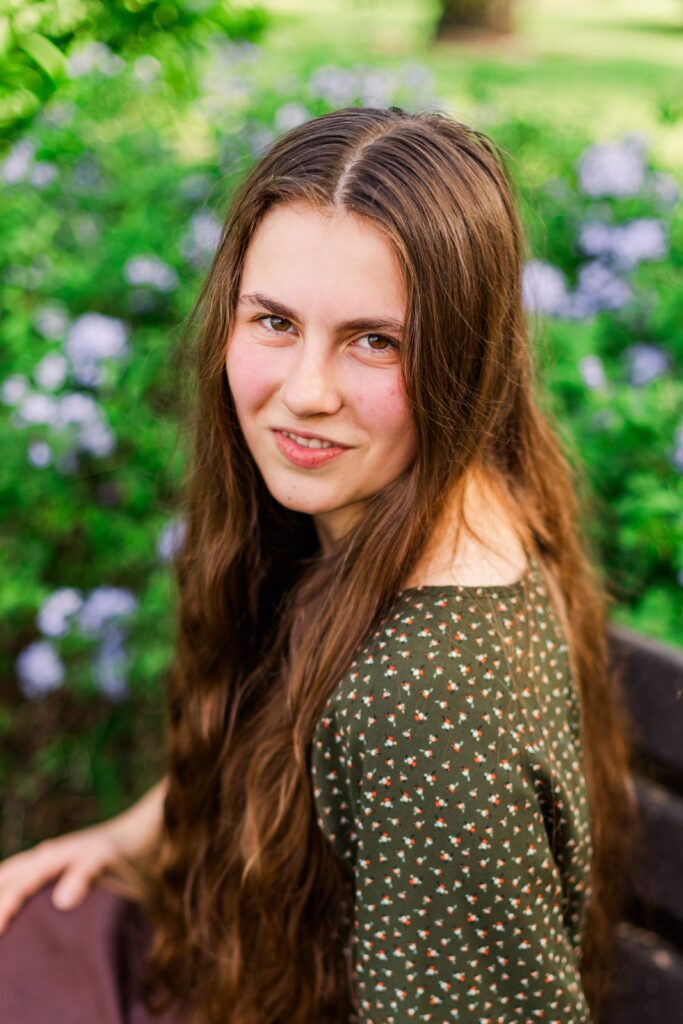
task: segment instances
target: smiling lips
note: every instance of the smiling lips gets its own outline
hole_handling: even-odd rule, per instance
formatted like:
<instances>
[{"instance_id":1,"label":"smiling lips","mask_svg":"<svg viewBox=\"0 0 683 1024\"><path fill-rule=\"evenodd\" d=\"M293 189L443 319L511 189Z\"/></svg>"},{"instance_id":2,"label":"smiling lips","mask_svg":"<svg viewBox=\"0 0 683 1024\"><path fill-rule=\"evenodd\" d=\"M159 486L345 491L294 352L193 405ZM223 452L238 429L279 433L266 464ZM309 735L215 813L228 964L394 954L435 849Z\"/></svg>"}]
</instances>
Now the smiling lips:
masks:
<instances>
[{"instance_id":1,"label":"smiling lips","mask_svg":"<svg viewBox=\"0 0 683 1024\"><path fill-rule=\"evenodd\" d=\"M297 430L286 428L272 428L275 430L291 437L294 441L299 442L315 441L320 442L324 445L328 445L338 447L349 447L333 440L305 430ZM315 448L315 445L310 446Z\"/></svg>"},{"instance_id":2,"label":"smiling lips","mask_svg":"<svg viewBox=\"0 0 683 1024\"><path fill-rule=\"evenodd\" d=\"M348 450L345 446L338 445L314 436L298 435L302 441L309 443L300 443L291 436L287 436L292 432L274 429L276 442L281 453L293 464L303 468L313 468L331 460Z\"/></svg>"}]
</instances>

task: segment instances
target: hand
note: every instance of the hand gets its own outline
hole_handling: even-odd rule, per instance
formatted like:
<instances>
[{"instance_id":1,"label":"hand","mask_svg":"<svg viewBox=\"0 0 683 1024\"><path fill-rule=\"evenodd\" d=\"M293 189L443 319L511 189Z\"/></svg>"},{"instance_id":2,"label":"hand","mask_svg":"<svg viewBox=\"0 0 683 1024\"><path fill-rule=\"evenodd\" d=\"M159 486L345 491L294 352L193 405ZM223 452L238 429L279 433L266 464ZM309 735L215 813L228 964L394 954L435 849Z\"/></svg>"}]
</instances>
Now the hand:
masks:
<instances>
[{"instance_id":1,"label":"hand","mask_svg":"<svg viewBox=\"0 0 683 1024\"><path fill-rule=\"evenodd\" d=\"M0 863L0 935L4 932L8 924L29 897L54 878L59 878L52 895L53 904L60 909L70 909L79 905L97 878L126 861L133 861L145 853L159 833L166 782L165 778L144 795L133 807L111 820L41 842L31 849L14 854Z\"/></svg>"}]
</instances>

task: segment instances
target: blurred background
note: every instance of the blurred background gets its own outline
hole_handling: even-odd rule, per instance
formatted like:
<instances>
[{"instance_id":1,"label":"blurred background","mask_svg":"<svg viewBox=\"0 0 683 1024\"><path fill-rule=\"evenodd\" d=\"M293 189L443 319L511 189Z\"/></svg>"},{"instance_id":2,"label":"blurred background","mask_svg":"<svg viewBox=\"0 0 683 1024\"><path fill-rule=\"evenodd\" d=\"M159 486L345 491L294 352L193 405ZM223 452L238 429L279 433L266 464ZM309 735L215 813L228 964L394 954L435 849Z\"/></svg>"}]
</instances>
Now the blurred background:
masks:
<instances>
[{"instance_id":1,"label":"blurred background","mask_svg":"<svg viewBox=\"0 0 683 1024\"><path fill-rule=\"evenodd\" d=\"M174 374L183 323L215 249L232 191L250 164L278 134L315 115L348 104L442 109L490 134L508 152L528 239L524 292L550 413L555 417L589 509L588 524L614 597L612 621L679 648L683 648L683 213L683 0L275 0L259 5L224 0L5 0L0 6L0 277L3 316L0 349L0 476L2 572L0 576L0 856L116 813L140 795L161 774L164 683L173 645L173 592L169 563L184 528L174 508L185 453L178 441Z\"/></svg>"}]
</instances>

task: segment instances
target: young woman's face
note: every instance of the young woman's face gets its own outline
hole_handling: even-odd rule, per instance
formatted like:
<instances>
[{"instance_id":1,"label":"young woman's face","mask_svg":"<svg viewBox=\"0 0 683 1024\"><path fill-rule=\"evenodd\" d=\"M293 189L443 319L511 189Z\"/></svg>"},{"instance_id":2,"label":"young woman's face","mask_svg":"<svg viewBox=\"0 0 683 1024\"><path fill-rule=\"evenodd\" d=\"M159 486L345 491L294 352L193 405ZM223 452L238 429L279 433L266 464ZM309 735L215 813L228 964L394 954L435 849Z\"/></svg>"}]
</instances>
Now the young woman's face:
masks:
<instances>
[{"instance_id":1,"label":"young woman's face","mask_svg":"<svg viewBox=\"0 0 683 1024\"><path fill-rule=\"evenodd\" d=\"M243 435L270 492L283 506L313 515L323 545L344 534L362 512L366 499L396 478L414 459L416 451L413 424L408 412L399 358L401 331L406 312L406 296L400 268L388 241L370 221L344 211L325 215L306 203L276 206L264 216L248 247L242 274L234 327L227 346L226 371ZM282 431L337 443L333 448L306 447L283 435Z\"/></svg>"}]
</instances>

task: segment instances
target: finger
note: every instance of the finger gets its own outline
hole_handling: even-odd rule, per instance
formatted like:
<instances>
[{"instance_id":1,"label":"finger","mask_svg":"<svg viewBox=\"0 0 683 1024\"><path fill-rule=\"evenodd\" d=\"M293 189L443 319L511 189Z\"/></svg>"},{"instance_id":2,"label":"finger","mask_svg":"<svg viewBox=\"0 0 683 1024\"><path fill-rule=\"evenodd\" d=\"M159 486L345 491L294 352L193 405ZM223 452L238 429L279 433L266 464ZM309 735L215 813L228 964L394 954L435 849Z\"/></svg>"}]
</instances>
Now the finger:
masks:
<instances>
[{"instance_id":1,"label":"finger","mask_svg":"<svg viewBox=\"0 0 683 1024\"><path fill-rule=\"evenodd\" d=\"M4 930L11 919L23 905L27 899L63 870L65 857L50 844L38 844L40 845L18 855L11 866L8 861L0 884L0 933Z\"/></svg>"},{"instance_id":2,"label":"finger","mask_svg":"<svg viewBox=\"0 0 683 1024\"><path fill-rule=\"evenodd\" d=\"M5 929L14 916L20 904L16 899L4 899L0 901L0 935Z\"/></svg>"},{"instance_id":3,"label":"finger","mask_svg":"<svg viewBox=\"0 0 683 1024\"><path fill-rule=\"evenodd\" d=\"M66 871L53 890L52 899L53 904L60 909L72 909L79 905L88 893L92 879L92 871Z\"/></svg>"}]
</instances>

